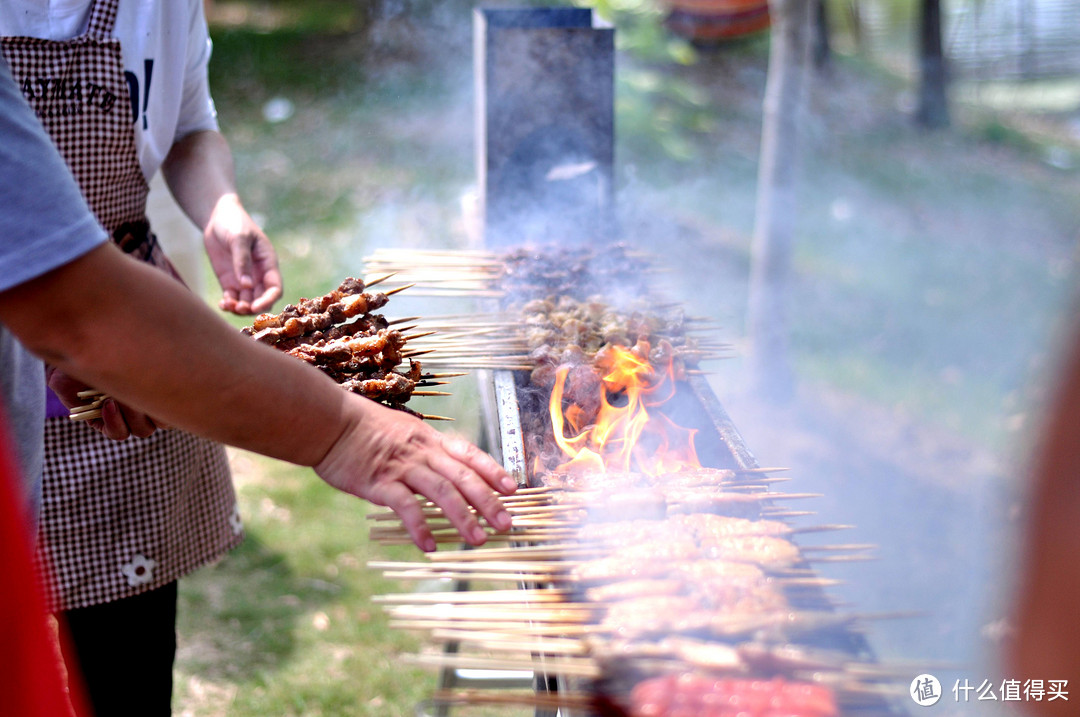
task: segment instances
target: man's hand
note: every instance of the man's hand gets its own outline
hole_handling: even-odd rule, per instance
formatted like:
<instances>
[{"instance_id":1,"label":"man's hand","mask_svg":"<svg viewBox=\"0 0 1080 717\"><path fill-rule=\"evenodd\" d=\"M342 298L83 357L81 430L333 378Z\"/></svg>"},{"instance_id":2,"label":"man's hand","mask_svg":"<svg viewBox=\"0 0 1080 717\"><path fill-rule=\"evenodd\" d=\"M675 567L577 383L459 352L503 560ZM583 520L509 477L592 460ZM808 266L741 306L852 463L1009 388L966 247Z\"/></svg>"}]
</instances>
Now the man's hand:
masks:
<instances>
[{"instance_id":1,"label":"man's hand","mask_svg":"<svg viewBox=\"0 0 1080 717\"><path fill-rule=\"evenodd\" d=\"M511 528L511 519L493 490L509 495L517 488L512 478L489 456L467 441L446 436L406 413L384 407L355 395L349 400L350 417L347 427L315 470L330 485L379 505L390 507L397 513L416 545L426 551L435 551L436 543L422 513L416 494L420 494L438 505L468 544L482 545L488 536L468 506L473 506L497 531ZM350 409L358 409L354 418Z\"/></svg>"},{"instance_id":2,"label":"man's hand","mask_svg":"<svg viewBox=\"0 0 1080 717\"><path fill-rule=\"evenodd\" d=\"M131 436L147 437L153 434L159 426L151 417L144 413L108 397L101 407L101 418L84 421L89 425L102 433L108 438L118 441L125 440ZM69 409L86 403L76 395L89 388L86 384L73 378L58 370L50 367L48 371L48 384L64 405Z\"/></svg>"},{"instance_id":3,"label":"man's hand","mask_svg":"<svg viewBox=\"0 0 1080 717\"><path fill-rule=\"evenodd\" d=\"M269 309L282 294L282 282L275 250L265 234L243 207L236 194L226 194L217 201L204 231L204 242L209 259L223 291L223 297L219 304L220 309L241 315L261 313Z\"/></svg>"}]
</instances>

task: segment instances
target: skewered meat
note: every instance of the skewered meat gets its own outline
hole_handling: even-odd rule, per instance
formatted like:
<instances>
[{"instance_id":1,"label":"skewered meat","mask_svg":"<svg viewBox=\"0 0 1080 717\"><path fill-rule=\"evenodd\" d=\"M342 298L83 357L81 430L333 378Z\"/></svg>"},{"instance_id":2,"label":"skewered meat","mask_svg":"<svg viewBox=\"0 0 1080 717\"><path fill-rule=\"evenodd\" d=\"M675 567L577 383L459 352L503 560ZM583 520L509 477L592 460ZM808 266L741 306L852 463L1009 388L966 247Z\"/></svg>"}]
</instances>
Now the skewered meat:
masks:
<instances>
[{"instance_id":1,"label":"skewered meat","mask_svg":"<svg viewBox=\"0 0 1080 717\"><path fill-rule=\"evenodd\" d=\"M789 682L781 679L759 680L728 678L712 678L692 673L659 677L643 681L633 688L630 698L630 714L635 717L835 717L839 714L834 696L827 688L807 683Z\"/></svg>"},{"instance_id":2,"label":"skewered meat","mask_svg":"<svg viewBox=\"0 0 1080 717\"><path fill-rule=\"evenodd\" d=\"M672 524L688 528L699 540L702 544L710 544L721 537L742 536L785 536L792 532L791 527L781 521L759 520L752 520L707 513L696 513L685 515L674 515L669 519Z\"/></svg>"},{"instance_id":3,"label":"skewered meat","mask_svg":"<svg viewBox=\"0 0 1080 717\"><path fill-rule=\"evenodd\" d=\"M341 364L360 359L366 358L389 351L399 351L405 344L404 338L399 331L391 329L381 329L373 334L322 342L318 344L300 346L285 352L309 363L318 364Z\"/></svg>"},{"instance_id":4,"label":"skewered meat","mask_svg":"<svg viewBox=\"0 0 1080 717\"><path fill-rule=\"evenodd\" d=\"M701 612L703 608L694 597L683 595L651 595L619 601L610 606L601 619L600 625L618 636L639 638L655 635L669 635L679 630L680 623L689 615Z\"/></svg>"},{"instance_id":5,"label":"skewered meat","mask_svg":"<svg viewBox=\"0 0 1080 717\"><path fill-rule=\"evenodd\" d=\"M708 557L737 562L748 562L773 570L791 567L802 559L797 547L789 541L777 537L752 535L754 536L724 536L702 543L703 552Z\"/></svg>"},{"instance_id":6,"label":"skewered meat","mask_svg":"<svg viewBox=\"0 0 1080 717\"><path fill-rule=\"evenodd\" d=\"M769 536L721 536L702 544L692 533L682 534L673 532L665 534L665 541L661 543L651 542L626 545L615 549L607 556L581 562L572 568L571 574L575 579L587 582L609 582L616 579L668 576L674 562L706 559L710 562L719 561L753 564L767 570L779 570L788 568L800 561L801 557L797 547L785 539Z\"/></svg>"},{"instance_id":7,"label":"skewered meat","mask_svg":"<svg viewBox=\"0 0 1080 717\"><path fill-rule=\"evenodd\" d=\"M587 490L606 491L616 491L623 490L633 487L644 487L648 485L646 475L638 473L584 473L580 474L564 473L549 473L544 474L541 479L545 486L568 491L583 491Z\"/></svg>"},{"instance_id":8,"label":"skewered meat","mask_svg":"<svg viewBox=\"0 0 1080 717\"><path fill-rule=\"evenodd\" d=\"M288 320L308 316L330 312L333 306L363 293L365 286L363 281L349 276L334 290L320 297L314 298L302 298L295 304L288 305L278 314L262 313L254 319L252 328L255 332L270 328L283 328ZM357 313L367 313L367 311L361 311Z\"/></svg>"},{"instance_id":9,"label":"skewered meat","mask_svg":"<svg viewBox=\"0 0 1080 717\"><path fill-rule=\"evenodd\" d=\"M317 344L323 341L331 341L358 335L369 335L387 328L389 324L382 314L367 314L347 323L332 326L325 330L317 330L298 337L282 339L273 345L280 350L285 351L304 344Z\"/></svg>"},{"instance_id":10,"label":"skewered meat","mask_svg":"<svg viewBox=\"0 0 1080 717\"><path fill-rule=\"evenodd\" d=\"M647 290L642 270L643 264L641 258L632 255L625 244L612 244L601 248L534 247L518 249L505 253L502 258L503 275L500 280L500 288L509 295L524 301L539 300L552 295L583 298L591 294L610 292L619 289L639 295Z\"/></svg>"},{"instance_id":11,"label":"skewered meat","mask_svg":"<svg viewBox=\"0 0 1080 717\"><path fill-rule=\"evenodd\" d=\"M383 316L370 313L388 303L388 294L364 292L365 284L358 279L346 278L336 289L320 297L300 299L296 304L286 306L280 314L261 314L243 333L317 367L346 389L401 410L412 395L421 376L421 365L411 360L408 372L395 370L403 360L402 351L407 339L397 330L391 329Z\"/></svg>"},{"instance_id":12,"label":"skewered meat","mask_svg":"<svg viewBox=\"0 0 1080 717\"><path fill-rule=\"evenodd\" d=\"M569 491L553 494L549 499L556 504L580 505L588 510L590 517L595 521L613 520L617 521L641 518L659 520L667 516L676 517L688 514L712 514L725 517L754 517L761 513L762 502L782 495L772 496L763 491L751 492L725 491L715 486L669 487L656 486L647 488L633 487L622 490L591 490ZM782 524L771 526L757 526L756 534L783 534L790 531L781 530ZM706 519L694 519L700 522Z\"/></svg>"},{"instance_id":13,"label":"skewered meat","mask_svg":"<svg viewBox=\"0 0 1080 717\"><path fill-rule=\"evenodd\" d=\"M735 471L727 469L703 468L695 468L672 473L662 473L651 476L641 473L623 473L617 472L576 474L548 472L542 476L542 483L549 487L567 490L600 490L604 491L623 490L633 487L673 487L718 486L725 483L737 482L740 478Z\"/></svg>"},{"instance_id":14,"label":"skewered meat","mask_svg":"<svg viewBox=\"0 0 1080 717\"><path fill-rule=\"evenodd\" d=\"M374 311L386 305L389 299L387 295L382 293L361 293L348 296L333 304L324 312L316 314L302 314L290 315L289 307L277 316L262 314L252 327L246 332L258 341L273 345L284 339L293 338L317 331L323 330L352 318ZM261 324L263 329L256 329Z\"/></svg>"},{"instance_id":15,"label":"skewered meat","mask_svg":"<svg viewBox=\"0 0 1080 717\"><path fill-rule=\"evenodd\" d=\"M672 563L693 560L700 556L700 548L689 534L679 539L672 539L659 543L649 543L622 547L613 551L610 555L600 558L583 561L572 568L570 573L573 578L588 583L603 583L626 579L665 577L669 571Z\"/></svg>"},{"instance_id":16,"label":"skewered meat","mask_svg":"<svg viewBox=\"0 0 1080 717\"><path fill-rule=\"evenodd\" d=\"M634 490L610 493L589 492L584 494L571 494L555 498L555 502L575 503L571 498L584 498L582 505L586 506L589 521L624 521L634 518L645 520L661 520L667 516L667 502L663 493L654 489L634 489Z\"/></svg>"},{"instance_id":17,"label":"skewered meat","mask_svg":"<svg viewBox=\"0 0 1080 717\"><path fill-rule=\"evenodd\" d=\"M575 540L583 544L594 544L604 547L617 548L648 543L672 542L681 540L686 541L696 541L696 536L689 526L680 525L673 521L665 521L646 518L632 518L627 520L603 522L588 522L580 526L575 532Z\"/></svg>"},{"instance_id":18,"label":"skewered meat","mask_svg":"<svg viewBox=\"0 0 1080 717\"><path fill-rule=\"evenodd\" d=\"M343 388L374 400L386 402L396 402L408 399L415 388L416 382L401 374L391 373L381 378L359 379L353 379L340 383Z\"/></svg>"},{"instance_id":19,"label":"skewered meat","mask_svg":"<svg viewBox=\"0 0 1080 717\"><path fill-rule=\"evenodd\" d=\"M747 580L712 581L701 586L682 581L682 591L672 594L652 594L629 598L612 603L601 619L603 627L621 636L645 636L692 632L706 634L714 631L721 635L735 633L748 629L757 629L761 623L757 618L765 618L765 624L782 621L788 614L789 606L783 595L767 579Z\"/></svg>"},{"instance_id":20,"label":"skewered meat","mask_svg":"<svg viewBox=\"0 0 1080 717\"><path fill-rule=\"evenodd\" d=\"M685 591L686 585L682 580L670 578L643 578L622 580L589 588L585 591L585 599L591 603L605 603L644 597L677 595Z\"/></svg>"}]
</instances>

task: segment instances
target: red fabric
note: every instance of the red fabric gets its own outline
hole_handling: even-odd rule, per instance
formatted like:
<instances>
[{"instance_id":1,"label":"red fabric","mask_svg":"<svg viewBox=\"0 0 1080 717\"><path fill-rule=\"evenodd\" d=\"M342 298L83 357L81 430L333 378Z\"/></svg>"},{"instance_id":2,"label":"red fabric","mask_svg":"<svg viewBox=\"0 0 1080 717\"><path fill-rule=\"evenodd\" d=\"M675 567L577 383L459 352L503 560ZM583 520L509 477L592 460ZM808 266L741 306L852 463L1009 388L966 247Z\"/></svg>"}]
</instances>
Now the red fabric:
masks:
<instances>
[{"instance_id":1,"label":"red fabric","mask_svg":"<svg viewBox=\"0 0 1080 717\"><path fill-rule=\"evenodd\" d=\"M73 709L67 689L55 631L50 627L43 597L35 577L31 561L31 539L26 526L24 500L17 489L23 482L13 457L5 419L0 411L0 573L3 577L3 586L0 590L0 696L4 713L21 717L90 717L90 712L81 699L79 709Z\"/></svg>"}]
</instances>

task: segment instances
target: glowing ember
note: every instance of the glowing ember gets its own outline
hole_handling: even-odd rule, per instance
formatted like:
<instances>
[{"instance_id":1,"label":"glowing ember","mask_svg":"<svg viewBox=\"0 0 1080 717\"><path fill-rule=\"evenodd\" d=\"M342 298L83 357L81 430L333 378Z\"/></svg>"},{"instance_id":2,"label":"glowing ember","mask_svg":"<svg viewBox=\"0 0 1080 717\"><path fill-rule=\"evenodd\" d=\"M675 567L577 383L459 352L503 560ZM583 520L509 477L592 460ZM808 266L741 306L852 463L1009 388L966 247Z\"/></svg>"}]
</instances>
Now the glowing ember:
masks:
<instances>
[{"instance_id":1,"label":"glowing ember","mask_svg":"<svg viewBox=\"0 0 1080 717\"><path fill-rule=\"evenodd\" d=\"M642 355L649 356L649 345L645 344L632 350L616 346L597 355L597 365L606 372L600 390L600 407L593 424L583 425L589 418L579 405L570 405L564 409L563 402L568 367L559 367L549 405L555 440L569 460L555 469L560 472L592 473L637 471L651 475L700 467L694 446L695 430L679 427L658 411L649 411L668 400L675 392L672 363L669 359L659 373Z\"/></svg>"}]
</instances>

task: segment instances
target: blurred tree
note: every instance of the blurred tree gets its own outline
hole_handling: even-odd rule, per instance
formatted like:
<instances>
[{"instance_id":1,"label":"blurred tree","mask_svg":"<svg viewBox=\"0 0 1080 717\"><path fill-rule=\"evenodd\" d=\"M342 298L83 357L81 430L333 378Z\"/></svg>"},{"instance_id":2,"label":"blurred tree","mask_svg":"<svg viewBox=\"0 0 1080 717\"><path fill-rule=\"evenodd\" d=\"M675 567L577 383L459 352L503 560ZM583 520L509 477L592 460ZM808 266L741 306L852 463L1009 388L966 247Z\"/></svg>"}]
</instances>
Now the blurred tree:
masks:
<instances>
[{"instance_id":1,"label":"blurred tree","mask_svg":"<svg viewBox=\"0 0 1080 717\"><path fill-rule=\"evenodd\" d=\"M787 307L787 296L790 279L795 218L798 133L809 73L814 0L770 0L769 6L772 19L772 35L763 109L763 121L749 284L747 330L750 343L749 366L752 387L761 398L775 402L785 402L791 398L795 386L790 364Z\"/></svg>"},{"instance_id":2,"label":"blurred tree","mask_svg":"<svg viewBox=\"0 0 1080 717\"><path fill-rule=\"evenodd\" d=\"M827 73L831 70L832 55L828 14L826 0L813 0L814 28L812 42L812 56L815 70L821 73Z\"/></svg>"},{"instance_id":3,"label":"blurred tree","mask_svg":"<svg viewBox=\"0 0 1080 717\"><path fill-rule=\"evenodd\" d=\"M948 126L950 122L947 98L947 71L942 41L940 0L922 0L919 28L919 63L920 73L918 99L915 120L919 125L929 128L938 128Z\"/></svg>"}]
</instances>

